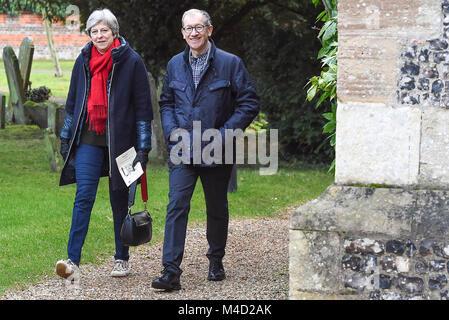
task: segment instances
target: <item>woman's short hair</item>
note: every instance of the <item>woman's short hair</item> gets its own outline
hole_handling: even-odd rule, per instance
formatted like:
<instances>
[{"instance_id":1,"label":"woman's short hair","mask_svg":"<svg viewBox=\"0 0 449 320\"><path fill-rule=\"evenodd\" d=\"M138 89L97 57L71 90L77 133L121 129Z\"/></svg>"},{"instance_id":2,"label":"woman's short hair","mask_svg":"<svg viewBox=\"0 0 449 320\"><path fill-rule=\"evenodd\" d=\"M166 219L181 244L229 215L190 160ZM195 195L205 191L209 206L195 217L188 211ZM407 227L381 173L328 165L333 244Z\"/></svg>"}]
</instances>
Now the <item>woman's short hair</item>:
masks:
<instances>
[{"instance_id":1,"label":"woman's short hair","mask_svg":"<svg viewBox=\"0 0 449 320\"><path fill-rule=\"evenodd\" d=\"M102 22L108 25L111 29L114 36L117 36L119 33L119 25L117 20L115 16L110 10L105 8L106 9L99 9L92 12L88 19L86 23L86 31L90 36L90 32L91 28L100 22Z\"/></svg>"},{"instance_id":2,"label":"woman's short hair","mask_svg":"<svg viewBox=\"0 0 449 320\"><path fill-rule=\"evenodd\" d=\"M211 27L212 23L210 16L206 11L197 9L191 9L186 11L185 11L182 17L182 25L184 28L184 20L185 16L192 14L197 14L202 15L205 19L206 20L205 24Z\"/></svg>"}]
</instances>

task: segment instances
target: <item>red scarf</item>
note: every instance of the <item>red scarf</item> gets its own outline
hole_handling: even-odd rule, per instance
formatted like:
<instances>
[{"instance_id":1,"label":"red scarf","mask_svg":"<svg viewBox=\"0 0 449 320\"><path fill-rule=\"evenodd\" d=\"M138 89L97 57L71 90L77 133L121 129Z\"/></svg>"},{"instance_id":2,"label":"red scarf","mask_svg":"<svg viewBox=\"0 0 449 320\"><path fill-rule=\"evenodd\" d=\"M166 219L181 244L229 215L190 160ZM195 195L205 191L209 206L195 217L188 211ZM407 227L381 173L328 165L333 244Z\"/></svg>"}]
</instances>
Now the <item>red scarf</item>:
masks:
<instances>
[{"instance_id":1,"label":"red scarf","mask_svg":"<svg viewBox=\"0 0 449 320\"><path fill-rule=\"evenodd\" d=\"M87 117L86 122L89 122L89 129L96 132L98 135L106 133L106 124L108 105L107 88L106 90L108 76L112 68L112 62L111 49L120 46L120 42L116 37L111 46L105 54L101 54L94 45L92 47L91 56L89 64L90 70L92 75L90 92L88 97L87 106Z\"/></svg>"}]
</instances>

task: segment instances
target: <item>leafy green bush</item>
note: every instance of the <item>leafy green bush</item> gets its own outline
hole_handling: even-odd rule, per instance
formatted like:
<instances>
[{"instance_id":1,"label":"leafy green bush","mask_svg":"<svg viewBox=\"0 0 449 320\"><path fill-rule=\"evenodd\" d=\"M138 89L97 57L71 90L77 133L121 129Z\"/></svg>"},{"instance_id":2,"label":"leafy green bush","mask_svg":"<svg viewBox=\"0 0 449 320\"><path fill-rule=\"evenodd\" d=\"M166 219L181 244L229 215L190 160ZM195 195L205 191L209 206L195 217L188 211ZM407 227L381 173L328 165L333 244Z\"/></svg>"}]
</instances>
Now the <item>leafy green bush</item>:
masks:
<instances>
[{"instance_id":1,"label":"leafy green bush","mask_svg":"<svg viewBox=\"0 0 449 320\"><path fill-rule=\"evenodd\" d=\"M37 103L43 102L49 99L51 92L51 90L45 86L41 86L38 88L33 89L25 93L26 99Z\"/></svg>"},{"instance_id":2,"label":"leafy green bush","mask_svg":"<svg viewBox=\"0 0 449 320\"><path fill-rule=\"evenodd\" d=\"M338 44L337 21L337 15L336 0L323 0L325 10L318 15L317 21L321 20L325 22L320 31L318 37L321 41L322 47L319 52L317 58L321 60L322 64L322 69L320 75L312 77L308 82L309 88L307 94L307 101L313 101L319 93L320 95L316 103L316 108L320 107L325 101L331 101L331 111L323 113L323 116L327 121L323 128L323 133L329 134L330 144L335 149L336 139L336 121L337 99L337 58ZM329 169L332 172L335 167L335 158ZM317 6L321 0L311 0Z\"/></svg>"}]
</instances>

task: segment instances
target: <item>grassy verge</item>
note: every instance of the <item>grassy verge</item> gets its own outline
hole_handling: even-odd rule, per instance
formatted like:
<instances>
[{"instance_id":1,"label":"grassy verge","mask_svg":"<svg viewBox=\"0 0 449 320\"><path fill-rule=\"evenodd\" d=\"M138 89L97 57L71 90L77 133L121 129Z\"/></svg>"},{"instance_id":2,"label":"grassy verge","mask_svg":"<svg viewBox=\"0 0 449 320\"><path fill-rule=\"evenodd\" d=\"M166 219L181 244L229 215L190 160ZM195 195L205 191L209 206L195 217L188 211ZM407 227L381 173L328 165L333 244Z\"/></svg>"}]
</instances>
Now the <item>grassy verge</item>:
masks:
<instances>
[{"instance_id":1,"label":"grassy verge","mask_svg":"<svg viewBox=\"0 0 449 320\"><path fill-rule=\"evenodd\" d=\"M66 257L66 248L75 192L75 185L58 187L59 174L50 172L46 156L42 130L35 126L19 126L15 125L0 131L0 293L16 285L20 286L43 279L45 274L53 274L55 261ZM323 170L281 170L274 176L260 176L257 170L245 168L238 170L238 191L229 195L229 203L231 219L279 215L288 206L299 205L320 195L334 178ZM112 217L109 201L107 178L102 178L91 218L88 235L83 250L82 263L98 263L114 255L114 239ZM152 164L150 159L148 170L149 196L149 209L153 217L153 227L154 237L151 244L162 240L166 207L168 200L168 169L164 166ZM192 200L189 224L205 221L205 207L201 183L198 183ZM136 210L143 207L141 201L136 197Z\"/></svg>"}]
</instances>

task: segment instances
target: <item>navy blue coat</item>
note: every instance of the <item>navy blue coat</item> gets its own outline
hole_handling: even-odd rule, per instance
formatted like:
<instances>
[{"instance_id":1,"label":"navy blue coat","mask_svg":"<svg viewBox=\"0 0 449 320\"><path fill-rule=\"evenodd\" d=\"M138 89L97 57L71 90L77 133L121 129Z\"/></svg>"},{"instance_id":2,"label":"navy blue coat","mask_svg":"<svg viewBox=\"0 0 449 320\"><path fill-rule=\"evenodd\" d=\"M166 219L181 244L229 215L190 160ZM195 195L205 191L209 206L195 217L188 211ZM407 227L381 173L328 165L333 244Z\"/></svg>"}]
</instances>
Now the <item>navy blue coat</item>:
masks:
<instances>
[{"instance_id":1,"label":"navy blue coat","mask_svg":"<svg viewBox=\"0 0 449 320\"><path fill-rule=\"evenodd\" d=\"M224 129L238 129L245 130L258 114L259 110L259 99L252 81L241 59L234 55L216 47L213 41L209 39L211 43L211 50L207 64L196 89L193 81L192 70L189 61L189 54L190 48L187 46L184 52L175 55L168 63L159 104L160 104L161 120L169 155L171 149L177 142L170 142L170 135L175 129L179 128L187 130L192 138L193 121L201 121L201 132L212 128L220 130L224 142L225 133ZM190 158L193 158L193 139L190 139ZM202 149L210 142L202 142ZM208 166L203 161L200 166Z\"/></svg>"},{"instance_id":2,"label":"navy blue coat","mask_svg":"<svg viewBox=\"0 0 449 320\"><path fill-rule=\"evenodd\" d=\"M118 170L115 158L133 146L137 149L151 149L151 121L153 117L150 92L150 84L146 68L141 58L129 45L124 38L119 37L121 45L111 50L113 66L108 78L107 88L108 92L108 115L106 137L109 155L101 176L109 175L114 189L122 189L126 186ZM89 42L82 50L75 62L72 72L71 81L65 108L66 116L60 135L61 138L70 139L70 145L69 154L65 162L61 173L60 186L76 182L74 168L74 155L79 144L82 126L85 125L87 100L90 88L91 78L89 63L93 43Z\"/></svg>"}]
</instances>

